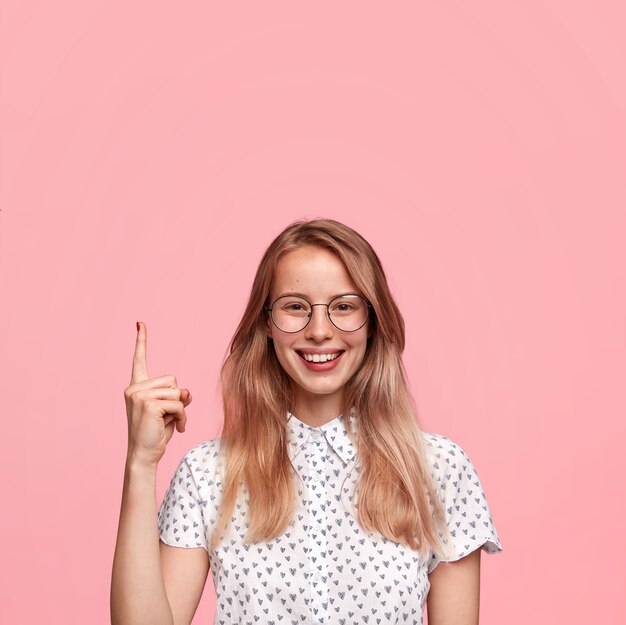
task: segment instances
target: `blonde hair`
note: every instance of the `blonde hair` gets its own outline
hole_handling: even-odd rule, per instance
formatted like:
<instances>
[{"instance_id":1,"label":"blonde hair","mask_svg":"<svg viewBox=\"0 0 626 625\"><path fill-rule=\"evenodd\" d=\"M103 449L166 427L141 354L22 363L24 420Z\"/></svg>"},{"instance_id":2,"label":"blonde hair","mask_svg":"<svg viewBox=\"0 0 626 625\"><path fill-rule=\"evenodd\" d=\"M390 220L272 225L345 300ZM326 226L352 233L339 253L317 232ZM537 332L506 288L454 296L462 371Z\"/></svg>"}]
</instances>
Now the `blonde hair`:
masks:
<instances>
[{"instance_id":1,"label":"blonde hair","mask_svg":"<svg viewBox=\"0 0 626 625\"><path fill-rule=\"evenodd\" d=\"M429 472L424 446L413 408L401 356L405 343L404 320L390 292L380 260L368 242L354 230L334 220L297 221L280 233L267 249L259 265L244 314L231 342L221 373L224 416L222 447L226 454L223 497L211 544L214 550L227 529L240 487L246 487L249 498L249 523L246 542L274 539L285 531L295 512L296 494L288 448L287 413L293 410L292 382L280 364L266 330L268 300L278 261L284 254L304 246L316 246L333 252L342 261L359 292L371 303L370 333L363 363L345 386L343 414L347 415L353 410L358 423L358 437L351 429L347 417L345 423L351 439L355 440L361 469L358 480L358 521L365 530L376 530L385 537L425 553L429 550L445 554L445 545L439 537L447 534L444 513Z\"/></svg>"}]
</instances>

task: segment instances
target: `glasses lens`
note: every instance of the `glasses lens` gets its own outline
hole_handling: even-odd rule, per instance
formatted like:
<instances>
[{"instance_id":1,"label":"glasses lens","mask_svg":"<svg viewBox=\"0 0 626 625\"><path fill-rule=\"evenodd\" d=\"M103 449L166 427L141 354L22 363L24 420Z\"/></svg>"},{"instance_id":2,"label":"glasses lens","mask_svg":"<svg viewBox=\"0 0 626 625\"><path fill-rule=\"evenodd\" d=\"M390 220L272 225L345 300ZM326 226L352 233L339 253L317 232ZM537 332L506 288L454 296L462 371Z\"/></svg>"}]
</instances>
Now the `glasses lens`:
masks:
<instances>
[{"instance_id":1,"label":"glasses lens","mask_svg":"<svg viewBox=\"0 0 626 625\"><path fill-rule=\"evenodd\" d=\"M294 296L285 296L280 298L273 303L271 313L274 324L281 330L285 332L297 332L303 329L308 322L311 309L310 304L304 299Z\"/></svg>"},{"instance_id":2,"label":"glasses lens","mask_svg":"<svg viewBox=\"0 0 626 625\"><path fill-rule=\"evenodd\" d=\"M364 325L368 316L368 309L367 302L361 297L357 295L346 295L335 298L329 303L329 312L331 320L338 329L345 331L356 331Z\"/></svg>"}]
</instances>

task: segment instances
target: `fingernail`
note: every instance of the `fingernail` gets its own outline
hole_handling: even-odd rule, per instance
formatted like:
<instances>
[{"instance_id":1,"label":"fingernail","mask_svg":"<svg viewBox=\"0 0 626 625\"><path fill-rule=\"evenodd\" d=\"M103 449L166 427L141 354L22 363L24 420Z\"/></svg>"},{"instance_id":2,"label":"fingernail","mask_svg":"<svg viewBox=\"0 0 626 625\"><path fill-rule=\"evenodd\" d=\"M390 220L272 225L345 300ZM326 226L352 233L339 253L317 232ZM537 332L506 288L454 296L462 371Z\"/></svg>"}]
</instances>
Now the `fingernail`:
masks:
<instances>
[{"instance_id":1,"label":"fingernail","mask_svg":"<svg viewBox=\"0 0 626 625\"><path fill-rule=\"evenodd\" d=\"M140 322L137 321L136 323L137 329L138 332L140 329Z\"/></svg>"}]
</instances>

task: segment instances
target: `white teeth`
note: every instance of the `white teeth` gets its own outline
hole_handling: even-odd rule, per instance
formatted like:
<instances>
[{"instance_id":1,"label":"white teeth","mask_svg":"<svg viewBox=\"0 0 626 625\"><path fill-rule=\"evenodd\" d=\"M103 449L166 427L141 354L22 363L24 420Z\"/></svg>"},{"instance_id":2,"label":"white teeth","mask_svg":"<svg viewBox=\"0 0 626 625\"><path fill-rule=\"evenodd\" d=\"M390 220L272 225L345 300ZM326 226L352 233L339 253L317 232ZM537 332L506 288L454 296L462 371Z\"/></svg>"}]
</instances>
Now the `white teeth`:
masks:
<instances>
[{"instance_id":1,"label":"white teeth","mask_svg":"<svg viewBox=\"0 0 626 625\"><path fill-rule=\"evenodd\" d=\"M340 352L330 354L310 354L302 353L303 357L310 362L324 362L336 359L340 354Z\"/></svg>"}]
</instances>

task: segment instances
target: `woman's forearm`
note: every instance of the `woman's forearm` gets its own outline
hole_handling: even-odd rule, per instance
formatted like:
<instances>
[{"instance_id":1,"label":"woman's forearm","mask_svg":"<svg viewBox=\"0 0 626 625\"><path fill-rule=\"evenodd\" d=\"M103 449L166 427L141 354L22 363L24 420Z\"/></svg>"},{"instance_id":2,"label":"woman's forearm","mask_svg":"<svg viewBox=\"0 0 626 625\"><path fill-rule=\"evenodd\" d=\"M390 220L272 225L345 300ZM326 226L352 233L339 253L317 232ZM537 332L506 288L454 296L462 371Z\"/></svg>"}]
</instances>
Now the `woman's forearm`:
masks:
<instances>
[{"instance_id":1,"label":"woman's forearm","mask_svg":"<svg viewBox=\"0 0 626 625\"><path fill-rule=\"evenodd\" d=\"M161 570L159 541L157 520L156 483L157 466L148 466L133 462L129 459L126 464L118 532L112 572L111 591L111 625L174 625L172 613L168 600Z\"/></svg>"}]
</instances>

